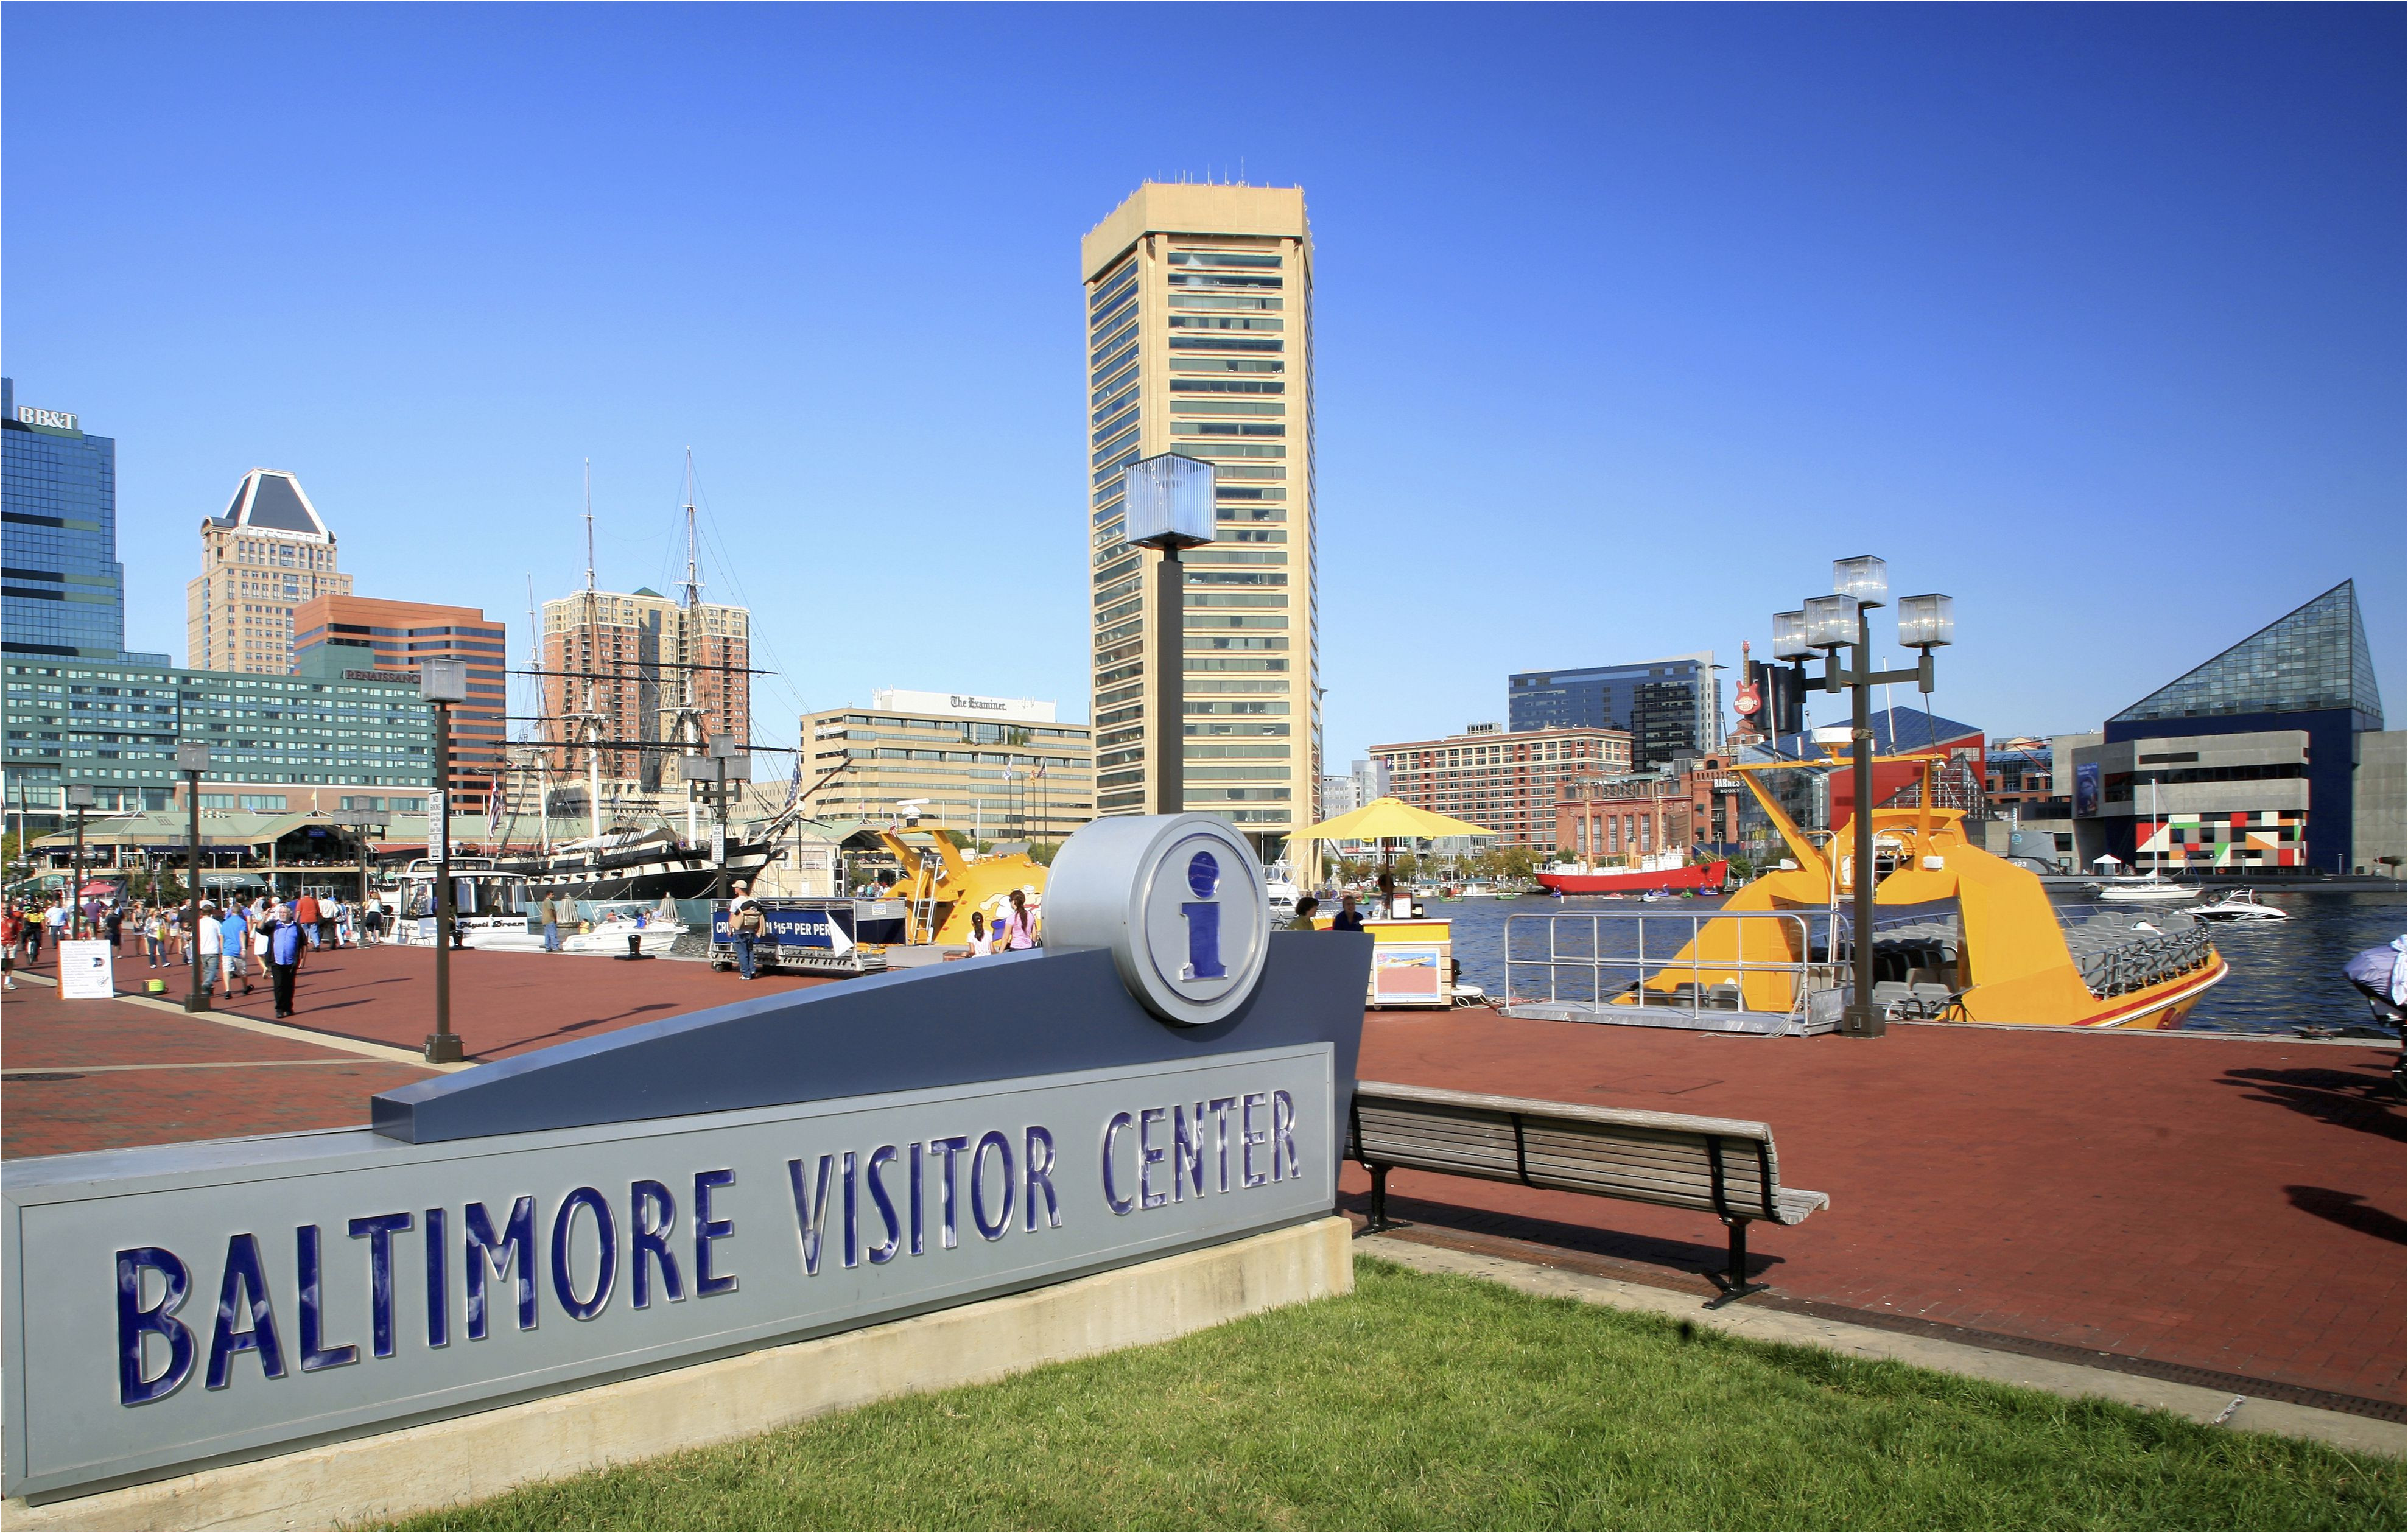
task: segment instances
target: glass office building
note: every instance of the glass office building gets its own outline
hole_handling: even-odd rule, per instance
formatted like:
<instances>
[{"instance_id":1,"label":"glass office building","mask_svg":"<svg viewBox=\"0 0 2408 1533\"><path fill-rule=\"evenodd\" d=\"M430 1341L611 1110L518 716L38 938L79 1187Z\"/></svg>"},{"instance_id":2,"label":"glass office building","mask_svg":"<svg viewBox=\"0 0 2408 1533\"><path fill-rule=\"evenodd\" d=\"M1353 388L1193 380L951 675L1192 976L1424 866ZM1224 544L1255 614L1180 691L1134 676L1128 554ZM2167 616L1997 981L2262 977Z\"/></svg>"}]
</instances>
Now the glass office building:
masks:
<instances>
[{"instance_id":1,"label":"glass office building","mask_svg":"<svg viewBox=\"0 0 2408 1533\"><path fill-rule=\"evenodd\" d=\"M1509 726L1513 732L1571 728L1625 730L1631 736L1633 769L1647 771L1684 757L1715 753L1722 749L1720 685L1712 651L1634 664L1516 674L1509 678Z\"/></svg>"},{"instance_id":2,"label":"glass office building","mask_svg":"<svg viewBox=\"0 0 2408 1533\"><path fill-rule=\"evenodd\" d=\"M167 808L183 778L174 764L178 739L205 740L212 756L203 784L205 795L249 786L329 790L318 807L335 810L343 789L424 794L433 776L433 719L412 679L374 680L345 677L241 675L126 662L71 661L10 653L0 670L0 700L5 700L6 811L44 830L60 823L63 783L91 783L100 810ZM311 808L307 800L275 807Z\"/></svg>"},{"instance_id":3,"label":"glass office building","mask_svg":"<svg viewBox=\"0 0 2408 1533\"><path fill-rule=\"evenodd\" d=\"M8 654L116 661L123 652L123 572L115 553L115 439L84 433L75 413L15 403L13 381L0 377L0 650Z\"/></svg>"}]
</instances>

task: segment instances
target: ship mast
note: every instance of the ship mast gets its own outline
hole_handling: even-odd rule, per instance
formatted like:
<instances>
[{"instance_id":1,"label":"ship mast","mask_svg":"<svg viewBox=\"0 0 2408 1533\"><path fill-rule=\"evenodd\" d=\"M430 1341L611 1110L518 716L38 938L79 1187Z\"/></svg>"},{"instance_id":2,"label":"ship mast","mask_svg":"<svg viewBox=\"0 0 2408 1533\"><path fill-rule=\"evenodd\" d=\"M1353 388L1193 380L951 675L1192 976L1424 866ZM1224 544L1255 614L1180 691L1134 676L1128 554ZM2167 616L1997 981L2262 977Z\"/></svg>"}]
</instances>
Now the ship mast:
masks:
<instances>
[{"instance_id":1,"label":"ship mast","mask_svg":"<svg viewBox=\"0 0 2408 1533\"><path fill-rule=\"evenodd\" d=\"M601 742L605 738L599 710L595 666L598 662L595 639L598 624L598 607L594 552L594 519L591 508L591 458L585 460L584 479L586 562L581 626L586 639L584 706L579 717L579 730L587 738L589 837L598 842L601 834L600 816Z\"/></svg>"},{"instance_id":2,"label":"ship mast","mask_svg":"<svg viewBox=\"0 0 2408 1533\"><path fill-rule=\"evenodd\" d=\"M698 804L689 772L708 752L708 734L701 710L695 702L694 681L700 655L701 595L692 449L686 451L683 505L687 548L686 572L681 590L679 648L679 702L671 733L672 745L680 758L681 779L686 789L686 842L693 847L698 838Z\"/></svg>"},{"instance_id":3,"label":"ship mast","mask_svg":"<svg viewBox=\"0 0 2408 1533\"><path fill-rule=\"evenodd\" d=\"M526 768L537 776L539 849L547 857L550 852L549 834L550 780L551 759L549 751L539 748L526 752ZM537 674L538 695L537 711L539 716L545 709L542 689L542 631L530 571L527 577L529 628L529 670ZM529 725L528 736L531 742L538 740L543 726L537 724Z\"/></svg>"}]
</instances>

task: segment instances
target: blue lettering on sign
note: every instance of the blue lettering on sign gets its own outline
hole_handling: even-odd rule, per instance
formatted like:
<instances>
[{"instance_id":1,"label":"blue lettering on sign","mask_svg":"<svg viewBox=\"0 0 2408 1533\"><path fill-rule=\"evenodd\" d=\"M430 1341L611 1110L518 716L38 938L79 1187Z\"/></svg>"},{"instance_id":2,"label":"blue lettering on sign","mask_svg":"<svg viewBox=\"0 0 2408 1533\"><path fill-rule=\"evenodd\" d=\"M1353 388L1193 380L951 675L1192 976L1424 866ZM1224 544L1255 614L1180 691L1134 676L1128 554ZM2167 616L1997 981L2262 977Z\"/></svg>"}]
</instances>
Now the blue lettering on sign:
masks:
<instances>
[{"instance_id":1,"label":"blue lettering on sign","mask_svg":"<svg viewBox=\"0 0 2408 1533\"><path fill-rule=\"evenodd\" d=\"M901 1226L892 1199L881 1180L881 1172L898 1157L896 1146L883 1145L874 1150L867 1160L866 1179L870 1196L883 1224L885 1236L882 1241L868 1248L868 1258L872 1265L883 1265L893 1260L900 1249Z\"/></svg>"},{"instance_id":2,"label":"blue lettering on sign","mask_svg":"<svg viewBox=\"0 0 2408 1533\"><path fill-rule=\"evenodd\" d=\"M329 1348L323 1345L323 1294L320 1226L305 1224L296 1228L301 1367L303 1373L356 1363L360 1357L356 1343Z\"/></svg>"},{"instance_id":3,"label":"blue lettering on sign","mask_svg":"<svg viewBox=\"0 0 2408 1533\"><path fill-rule=\"evenodd\" d=\"M115 1253L121 1404L128 1407L150 1403L173 1394L189 1378L197 1350L190 1329L174 1316L190 1292L190 1273L183 1261L171 1252L160 1247L136 1247ZM145 1378L144 1338L161 1336L169 1349L165 1366L156 1377ZM159 1302L146 1307L141 1302L142 1273L156 1270L165 1282Z\"/></svg>"},{"instance_id":4,"label":"blue lettering on sign","mask_svg":"<svg viewBox=\"0 0 2408 1533\"><path fill-rule=\"evenodd\" d=\"M734 1233L734 1220L714 1220L711 1215L711 1191L731 1184L736 1181L732 1168L697 1173L694 1180L694 1206L695 1291L698 1297L709 1297L735 1291L738 1284L735 1274L713 1274L711 1242Z\"/></svg>"},{"instance_id":5,"label":"blue lettering on sign","mask_svg":"<svg viewBox=\"0 0 2408 1533\"><path fill-rule=\"evenodd\" d=\"M937 1176L938 1248L957 1249L964 1209L983 1241L1063 1226L1054 1132L1041 1125L830 1153L787 1162L804 1278L818 1276L831 1214L841 1219L841 1265L878 1267L928 1252L925 1181ZM694 1174L690 1254L675 1248L680 1211L668 1183L646 1179L629 1182L624 1250L618 1210L598 1188L579 1185L558 1201L550 1228L550 1290L564 1313L582 1323L603 1314L614 1294L623 1258L632 1266L633 1310L686 1299L685 1261L691 1261L697 1296L734 1292L738 1277L714 1269L714 1243L733 1237L733 1168ZM1208 1195L1256 1187L1301 1174L1296 1100L1277 1089L1114 1112L1101 1133L1102 1201L1121 1217ZM197 1328L176 1317L196 1285L193 1268L168 1248L135 1245L114 1253L120 1404L134 1407L171 1397L200 1362ZM428 1349L451 1342L449 1211L440 1207L352 1217L345 1226L351 1239L366 1241L369 1353L389 1359L398 1351L396 1237L423 1230ZM484 1202L461 1207L467 1338L489 1339L495 1282L514 1282L520 1330L538 1325L538 1196L516 1196L499 1225ZM205 1378L209 1391L228 1389L238 1356L256 1352L264 1379L286 1379L289 1359L259 1239L246 1232L228 1239ZM361 1345L330 1340L321 1225L295 1225L297 1377L360 1362ZM591 1215L599 1260L580 1280L576 1254L580 1213Z\"/></svg>"},{"instance_id":6,"label":"blue lettering on sign","mask_svg":"<svg viewBox=\"0 0 2408 1533\"><path fill-rule=\"evenodd\" d=\"M1180 910L1187 924L1189 958L1187 967L1189 979L1225 978L1226 971L1220 955L1220 906L1213 898L1221 874L1218 861L1210 851L1199 851L1190 861L1186 880L1197 901L1181 904Z\"/></svg>"},{"instance_id":7,"label":"blue lettering on sign","mask_svg":"<svg viewBox=\"0 0 2408 1533\"><path fill-rule=\"evenodd\" d=\"M229 1239L205 1387L214 1391L228 1387L234 1357L244 1352L258 1352L265 1378L282 1378L286 1370L256 1236L244 1232ZM247 1313L251 1325L238 1329L236 1322Z\"/></svg>"},{"instance_id":8,"label":"blue lettering on sign","mask_svg":"<svg viewBox=\"0 0 2408 1533\"><path fill-rule=\"evenodd\" d=\"M407 1211L370 1217L353 1218L347 1223L351 1239L367 1238L370 1243L372 1354L382 1359L395 1355L395 1336L392 1235L412 1229L412 1218Z\"/></svg>"},{"instance_id":9,"label":"blue lettering on sign","mask_svg":"<svg viewBox=\"0 0 2408 1533\"><path fill-rule=\"evenodd\" d=\"M566 1196L555 1214L551 1239L552 1275L555 1297L571 1318L589 1322L608 1305L619 1263L614 1215L603 1195L592 1187L580 1186ZM578 1297L571 1258L571 1241L575 1215L580 1207L588 1210L595 1219L600 1245L600 1257L593 1292L584 1298Z\"/></svg>"},{"instance_id":10,"label":"blue lettering on sign","mask_svg":"<svg viewBox=\"0 0 2408 1533\"><path fill-rule=\"evenodd\" d=\"M469 1204L465 1211L464 1263L466 1280L466 1331L470 1341L486 1339L488 1332L487 1282L515 1275L519 1329L529 1330L537 1327L537 1295L534 1234L535 1200L531 1195L516 1198L500 1239L496 1239L484 1204Z\"/></svg>"},{"instance_id":11,"label":"blue lettering on sign","mask_svg":"<svg viewBox=\"0 0 2408 1533\"><path fill-rule=\"evenodd\" d=\"M630 1184L630 1202L632 1306L640 1310L651 1306L651 1267L657 1262L668 1301L681 1303L685 1297L680 1268L667 1241L677 1220L675 1201L666 1186L657 1181L640 1180Z\"/></svg>"},{"instance_id":12,"label":"blue lettering on sign","mask_svg":"<svg viewBox=\"0 0 2408 1533\"><path fill-rule=\"evenodd\" d=\"M990 1241L1001 1239L1011 1224L1015 1186L1013 1157L1009 1139L1000 1131L988 1131L981 1137L970 1167L969 1182L973 1219L982 1238ZM991 1152L1000 1162L1000 1208L990 1220L986 1193L985 1168Z\"/></svg>"}]
</instances>

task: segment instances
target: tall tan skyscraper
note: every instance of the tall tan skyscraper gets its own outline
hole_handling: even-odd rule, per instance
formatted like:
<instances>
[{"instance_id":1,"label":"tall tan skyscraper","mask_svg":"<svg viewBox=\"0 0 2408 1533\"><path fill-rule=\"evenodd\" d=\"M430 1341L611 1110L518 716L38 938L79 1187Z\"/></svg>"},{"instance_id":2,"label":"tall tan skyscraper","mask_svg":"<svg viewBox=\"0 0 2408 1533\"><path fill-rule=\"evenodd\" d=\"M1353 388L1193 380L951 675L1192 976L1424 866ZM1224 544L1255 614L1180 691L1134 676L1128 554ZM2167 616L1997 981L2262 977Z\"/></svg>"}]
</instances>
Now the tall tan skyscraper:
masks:
<instances>
[{"instance_id":1,"label":"tall tan skyscraper","mask_svg":"<svg viewBox=\"0 0 2408 1533\"><path fill-rule=\"evenodd\" d=\"M1312 247L1301 189L1145 183L1082 239L1090 351L1092 657L1097 813L1107 815L1200 810L1225 816L1275 857L1281 838L1314 820L1321 752L1316 676L1311 329ZM1218 540L1184 553L1184 719L1155 718L1147 652L1154 553L1123 547L1121 476L1126 463L1168 451L1215 465ZM1183 732L1184 805L1165 804L1150 776L1151 741L1165 728Z\"/></svg>"},{"instance_id":2,"label":"tall tan skyscraper","mask_svg":"<svg viewBox=\"0 0 2408 1533\"><path fill-rule=\"evenodd\" d=\"M201 525L203 572L188 583L188 665L194 668L283 675L294 671L294 609L318 595L350 595L352 578L337 571L336 539L291 473L254 468L245 476L222 516L205 519Z\"/></svg>"}]
</instances>

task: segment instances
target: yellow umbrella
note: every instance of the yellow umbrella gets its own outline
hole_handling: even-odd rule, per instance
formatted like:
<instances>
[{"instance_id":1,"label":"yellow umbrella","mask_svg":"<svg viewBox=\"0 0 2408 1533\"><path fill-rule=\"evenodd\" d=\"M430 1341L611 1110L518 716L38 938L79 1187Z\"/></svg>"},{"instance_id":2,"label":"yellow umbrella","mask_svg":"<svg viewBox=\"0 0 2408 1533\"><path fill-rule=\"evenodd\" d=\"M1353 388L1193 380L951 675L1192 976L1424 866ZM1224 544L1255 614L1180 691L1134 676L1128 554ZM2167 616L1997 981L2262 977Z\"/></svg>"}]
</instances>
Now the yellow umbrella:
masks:
<instances>
[{"instance_id":1,"label":"yellow umbrella","mask_svg":"<svg viewBox=\"0 0 2408 1533\"><path fill-rule=\"evenodd\" d=\"M1363 807L1296 832L1293 838L1341 840L1398 838L1435 838L1440 837L1498 834L1488 828L1406 804L1394 796L1383 796Z\"/></svg>"},{"instance_id":2,"label":"yellow umbrella","mask_svg":"<svg viewBox=\"0 0 2408 1533\"><path fill-rule=\"evenodd\" d=\"M1351 840L1378 838L1381 844L1383 899L1394 895L1390 840L1397 838L1431 838L1449 836L1495 835L1489 828L1411 806L1393 796L1383 796L1365 806L1294 833L1291 839Z\"/></svg>"}]
</instances>

